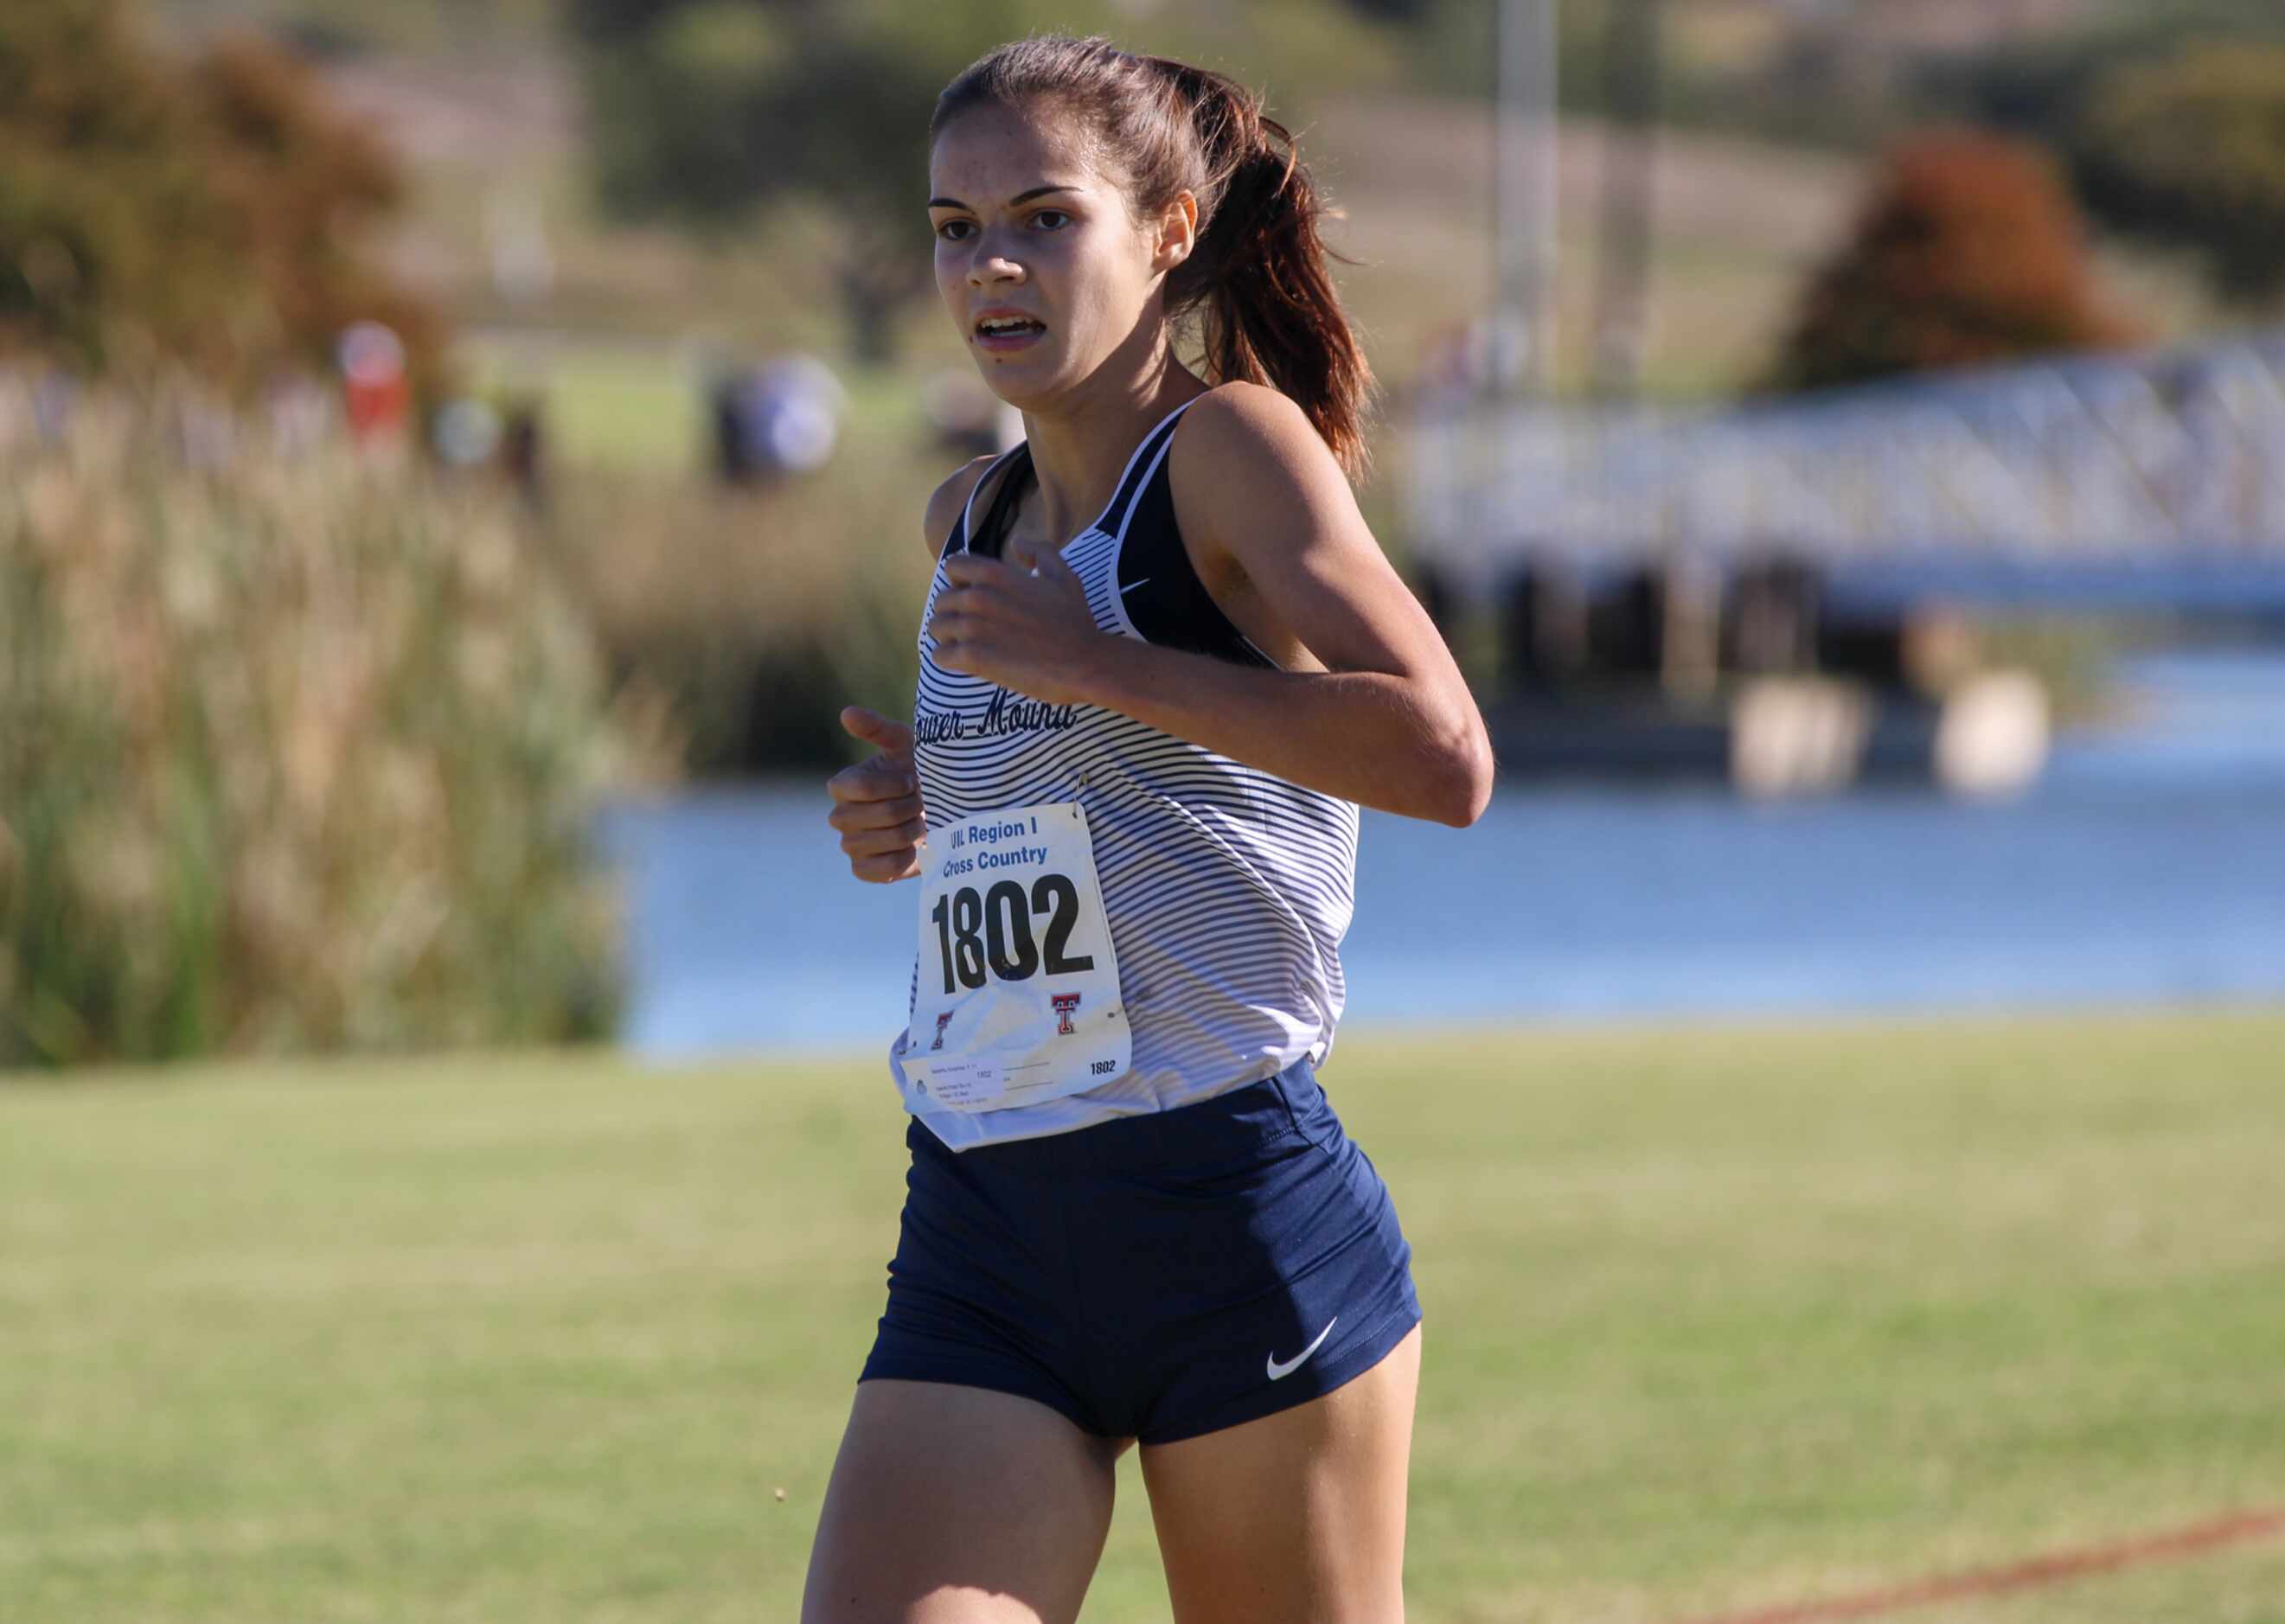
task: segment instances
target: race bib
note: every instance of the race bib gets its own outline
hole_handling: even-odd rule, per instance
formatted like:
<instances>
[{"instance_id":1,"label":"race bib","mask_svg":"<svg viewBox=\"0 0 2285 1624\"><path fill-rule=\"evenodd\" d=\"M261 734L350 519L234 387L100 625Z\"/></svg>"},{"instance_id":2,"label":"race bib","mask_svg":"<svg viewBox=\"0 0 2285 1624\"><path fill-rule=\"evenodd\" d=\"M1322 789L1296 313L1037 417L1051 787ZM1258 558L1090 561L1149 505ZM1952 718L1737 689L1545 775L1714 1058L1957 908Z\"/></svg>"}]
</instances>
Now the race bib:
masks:
<instances>
[{"instance_id":1,"label":"race bib","mask_svg":"<svg viewBox=\"0 0 2285 1624\"><path fill-rule=\"evenodd\" d=\"M1068 801L1012 808L929 829L920 898L917 992L901 1066L927 1098L953 1109L975 1111L1040 1102L1111 1081L1130 1067L1131 1039L1086 814Z\"/></svg>"}]
</instances>

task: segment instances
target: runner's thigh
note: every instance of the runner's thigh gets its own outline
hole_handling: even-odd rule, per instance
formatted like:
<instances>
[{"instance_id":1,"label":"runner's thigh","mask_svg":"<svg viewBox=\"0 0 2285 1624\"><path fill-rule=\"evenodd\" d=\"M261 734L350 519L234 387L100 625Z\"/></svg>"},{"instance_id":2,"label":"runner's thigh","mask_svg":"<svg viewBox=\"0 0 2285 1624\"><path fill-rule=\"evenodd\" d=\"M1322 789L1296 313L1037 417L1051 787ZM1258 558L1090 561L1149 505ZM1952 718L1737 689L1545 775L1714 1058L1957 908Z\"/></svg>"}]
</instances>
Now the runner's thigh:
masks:
<instances>
[{"instance_id":1,"label":"runner's thigh","mask_svg":"<svg viewBox=\"0 0 2285 1624\"><path fill-rule=\"evenodd\" d=\"M1408 1470L1422 1338L1417 1325L1378 1365L1323 1397L1234 1427L1141 1450L1141 1465L1162 1551L1177 1624L1399 1624L1403 1616L1402 1578Z\"/></svg>"},{"instance_id":2,"label":"runner's thigh","mask_svg":"<svg viewBox=\"0 0 2285 1624\"><path fill-rule=\"evenodd\" d=\"M1016 1395L948 1384L876 1379L860 1383L824 1501L801 1614L803 1624L1068 1624L1075 1619L1105 1541L1113 1504L1115 1446L1084 1432L1048 1406Z\"/></svg>"}]
</instances>

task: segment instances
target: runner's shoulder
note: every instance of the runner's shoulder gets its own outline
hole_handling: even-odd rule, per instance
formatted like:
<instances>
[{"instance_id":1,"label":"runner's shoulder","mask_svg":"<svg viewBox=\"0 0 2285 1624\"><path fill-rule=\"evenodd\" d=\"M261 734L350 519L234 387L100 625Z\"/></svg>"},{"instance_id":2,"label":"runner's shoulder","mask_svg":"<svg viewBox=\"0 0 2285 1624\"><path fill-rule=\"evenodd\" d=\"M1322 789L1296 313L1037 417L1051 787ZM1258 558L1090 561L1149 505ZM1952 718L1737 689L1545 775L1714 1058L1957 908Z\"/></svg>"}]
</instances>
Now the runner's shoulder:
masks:
<instances>
[{"instance_id":1,"label":"runner's shoulder","mask_svg":"<svg viewBox=\"0 0 2285 1624\"><path fill-rule=\"evenodd\" d=\"M956 470L938 485L927 502L923 524L924 540L931 559L939 557L948 540L952 527L960 515L978 480L997 459L989 454L974 459Z\"/></svg>"},{"instance_id":2,"label":"runner's shoulder","mask_svg":"<svg viewBox=\"0 0 2285 1624\"><path fill-rule=\"evenodd\" d=\"M1344 473L1306 413L1291 397L1266 386L1232 381L1197 398L1172 443L1167 464L1178 522L1186 534L1195 530L1237 556L1249 546L1290 532L1295 514L1331 521L1354 501Z\"/></svg>"},{"instance_id":3,"label":"runner's shoulder","mask_svg":"<svg viewBox=\"0 0 2285 1624\"><path fill-rule=\"evenodd\" d=\"M1180 497L1189 487L1211 498L1240 500L1291 495L1323 482L1328 474L1341 480L1339 466L1299 404L1275 388L1233 380L1198 397L1186 415L1191 432L1176 434L1170 452L1170 470Z\"/></svg>"}]
</instances>

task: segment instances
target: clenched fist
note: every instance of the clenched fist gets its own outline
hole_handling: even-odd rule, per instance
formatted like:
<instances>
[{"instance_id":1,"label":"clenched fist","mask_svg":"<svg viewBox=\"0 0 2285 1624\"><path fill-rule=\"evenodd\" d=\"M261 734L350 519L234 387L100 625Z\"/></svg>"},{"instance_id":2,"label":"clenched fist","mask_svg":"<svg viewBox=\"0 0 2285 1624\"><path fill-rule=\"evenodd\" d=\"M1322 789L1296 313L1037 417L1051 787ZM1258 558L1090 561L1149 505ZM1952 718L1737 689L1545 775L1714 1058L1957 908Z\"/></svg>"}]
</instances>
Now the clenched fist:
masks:
<instances>
[{"instance_id":1,"label":"clenched fist","mask_svg":"<svg viewBox=\"0 0 2285 1624\"><path fill-rule=\"evenodd\" d=\"M877 754L834 775L826 786L836 804L827 820L838 832L855 878L886 884L920 873L919 851L927 829L913 763L913 730L860 706L844 709L839 720L849 734L876 747Z\"/></svg>"}]
</instances>

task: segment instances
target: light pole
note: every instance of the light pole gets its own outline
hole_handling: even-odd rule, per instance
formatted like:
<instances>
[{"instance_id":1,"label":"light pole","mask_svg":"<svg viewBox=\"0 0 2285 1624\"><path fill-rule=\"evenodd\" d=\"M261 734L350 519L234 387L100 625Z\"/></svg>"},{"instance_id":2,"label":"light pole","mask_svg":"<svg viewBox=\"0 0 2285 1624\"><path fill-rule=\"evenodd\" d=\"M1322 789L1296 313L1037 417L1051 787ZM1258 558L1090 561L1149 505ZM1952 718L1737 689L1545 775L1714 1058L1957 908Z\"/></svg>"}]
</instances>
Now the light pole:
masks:
<instances>
[{"instance_id":1,"label":"light pole","mask_svg":"<svg viewBox=\"0 0 2285 1624\"><path fill-rule=\"evenodd\" d=\"M1605 48L1605 124L1602 145L1602 216L1598 249L1598 283L1592 375L1594 394L1606 400L1630 401L1638 392L1647 337L1655 208L1655 173L1662 0L1612 0Z\"/></svg>"},{"instance_id":2,"label":"light pole","mask_svg":"<svg viewBox=\"0 0 2285 1624\"><path fill-rule=\"evenodd\" d=\"M1554 379L1554 319L1559 218L1557 97L1559 89L1557 13L1559 0L1498 0L1496 14L1496 87L1494 192L1496 318L1492 378L1496 391L1512 396L1545 396Z\"/></svg>"}]
</instances>

